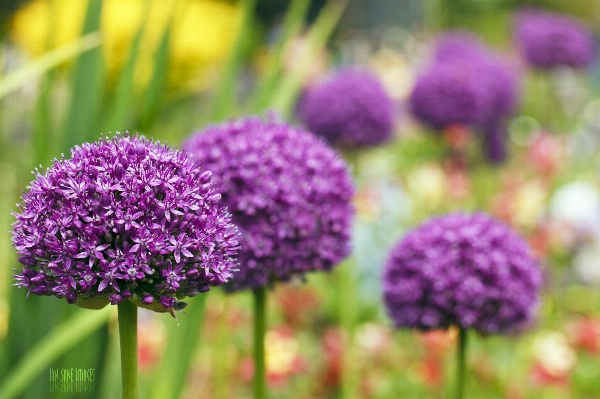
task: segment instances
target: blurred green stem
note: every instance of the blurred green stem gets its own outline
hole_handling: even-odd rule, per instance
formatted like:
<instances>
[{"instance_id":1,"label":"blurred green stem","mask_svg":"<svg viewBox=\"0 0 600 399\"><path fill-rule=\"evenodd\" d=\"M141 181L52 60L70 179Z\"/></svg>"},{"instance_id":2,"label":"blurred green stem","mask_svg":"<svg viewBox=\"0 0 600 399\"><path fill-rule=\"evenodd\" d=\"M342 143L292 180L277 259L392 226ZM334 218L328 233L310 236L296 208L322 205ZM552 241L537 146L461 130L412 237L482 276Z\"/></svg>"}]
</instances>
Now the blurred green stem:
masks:
<instances>
[{"instance_id":1,"label":"blurred green stem","mask_svg":"<svg viewBox=\"0 0 600 399\"><path fill-rule=\"evenodd\" d=\"M358 372L355 357L354 341L357 317L357 309L355 276L353 268L354 264L350 262L346 262L338 267L338 292L340 323L341 326L347 334L344 345L344 350L342 354L341 396L344 399L352 399L356 397L357 385L356 377Z\"/></svg>"},{"instance_id":2,"label":"blurred green stem","mask_svg":"<svg viewBox=\"0 0 600 399\"><path fill-rule=\"evenodd\" d=\"M118 317L120 342L122 377L122 383L123 399L138 399L138 364L137 341L137 307L131 301L126 300L118 304Z\"/></svg>"},{"instance_id":3,"label":"blurred green stem","mask_svg":"<svg viewBox=\"0 0 600 399\"><path fill-rule=\"evenodd\" d=\"M467 331L464 327L459 327L459 339L457 351L457 373L456 392L455 399L463 399L464 395L465 387L466 357L467 335Z\"/></svg>"},{"instance_id":4,"label":"blurred green stem","mask_svg":"<svg viewBox=\"0 0 600 399\"><path fill-rule=\"evenodd\" d=\"M254 323L254 399L266 399L266 385L265 362L265 353L264 340L266 328L266 290L264 286L253 291L255 304L254 314L255 318Z\"/></svg>"}]
</instances>

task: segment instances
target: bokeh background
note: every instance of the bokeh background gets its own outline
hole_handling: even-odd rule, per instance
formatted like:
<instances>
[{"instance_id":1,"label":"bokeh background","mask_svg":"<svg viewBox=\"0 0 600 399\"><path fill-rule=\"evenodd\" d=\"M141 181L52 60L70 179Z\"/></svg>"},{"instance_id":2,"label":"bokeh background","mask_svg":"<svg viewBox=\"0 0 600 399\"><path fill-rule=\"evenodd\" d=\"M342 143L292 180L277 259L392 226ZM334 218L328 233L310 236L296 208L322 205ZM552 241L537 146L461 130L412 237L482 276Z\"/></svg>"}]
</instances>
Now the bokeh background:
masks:
<instances>
[{"instance_id":1,"label":"bokeh background","mask_svg":"<svg viewBox=\"0 0 600 399\"><path fill-rule=\"evenodd\" d=\"M600 64L596 53L600 26L600 3L596 0L430 0L289 0L2 0L0 10L0 398L117 398L121 394L116 312L78 310L59 299L31 296L12 286L12 270L19 267L9 232L16 204L37 166L42 169L75 145L111 132L129 130L179 147L182 140L205 125L252 113L277 112L283 119L301 125L295 107L304 90L342 67L358 67L374 72L394 102L394 136L389 142L370 148L342 148L357 184L352 256L332 272L276 286L270 298L266 344L268 381L272 398L447 398L454 372L455 330L423 332L393 329L381 302L380 274L389 250L407 231L429 217L452 211L486 211L512 226L529 241L542 266L545 279L538 319L528 330L513 336L472 336L468 362L468 398L600 398ZM251 298L249 294L226 295L217 289L193 299L177 322L169 316L140 310L139 345L142 398L251 398ZM468 30L518 74L518 104L505 121L506 161L491 164L481 150L481 134L471 126L456 124L435 130L415 118L408 101L419 77L430 66L437 37L454 29ZM515 42L515 15L526 6L576 17L591 33L596 48L592 62L581 68L560 67L543 70L530 67ZM94 392L51 392L49 369L95 369Z\"/></svg>"}]
</instances>

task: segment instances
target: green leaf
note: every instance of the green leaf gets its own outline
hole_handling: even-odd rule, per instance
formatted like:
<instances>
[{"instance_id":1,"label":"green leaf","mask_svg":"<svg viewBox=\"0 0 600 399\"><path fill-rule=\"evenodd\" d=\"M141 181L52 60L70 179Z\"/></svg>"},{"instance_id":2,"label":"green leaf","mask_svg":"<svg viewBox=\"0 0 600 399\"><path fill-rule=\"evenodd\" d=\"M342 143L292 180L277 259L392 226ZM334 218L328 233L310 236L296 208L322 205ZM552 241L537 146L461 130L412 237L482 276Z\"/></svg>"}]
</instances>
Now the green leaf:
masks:
<instances>
[{"instance_id":1,"label":"green leaf","mask_svg":"<svg viewBox=\"0 0 600 399\"><path fill-rule=\"evenodd\" d=\"M51 364L79 342L105 324L114 307L107 307L98 311L83 310L79 311L56 327L45 337L32 347L16 366L8 373L0 384L0 398L7 399L16 397L43 371L48 369Z\"/></svg>"},{"instance_id":2,"label":"green leaf","mask_svg":"<svg viewBox=\"0 0 600 399\"><path fill-rule=\"evenodd\" d=\"M280 81L275 90L272 98L270 102L273 108L279 110L284 118L288 118L293 109L296 100L303 86L308 75L308 69L312 64L318 50L325 46L341 17L347 5L347 0L330 0L323 8L308 33L303 53L298 58L303 61L295 63L293 70Z\"/></svg>"},{"instance_id":3,"label":"green leaf","mask_svg":"<svg viewBox=\"0 0 600 399\"><path fill-rule=\"evenodd\" d=\"M0 99L11 93L38 76L42 75L53 68L70 59L99 46L101 42L100 36L98 32L94 32L86 35L71 43L50 51L44 55L0 79Z\"/></svg>"},{"instance_id":4,"label":"green leaf","mask_svg":"<svg viewBox=\"0 0 600 399\"><path fill-rule=\"evenodd\" d=\"M311 2L308 0L292 0L289 8L286 13L282 28L282 33L270 59L266 74L259 82L250 103L250 107L253 112L261 112L266 107L282 71L284 51L288 48L291 41L296 38L303 25L303 22Z\"/></svg>"},{"instance_id":5,"label":"green leaf","mask_svg":"<svg viewBox=\"0 0 600 399\"><path fill-rule=\"evenodd\" d=\"M140 112L139 125L140 129L146 130L155 120L162 96L162 91L165 86L169 64L170 46L174 22L174 10L171 10L171 15L156 50L154 57L154 68L149 82L147 86L146 91L142 100L142 107Z\"/></svg>"},{"instance_id":6,"label":"green leaf","mask_svg":"<svg viewBox=\"0 0 600 399\"><path fill-rule=\"evenodd\" d=\"M146 1L141 21L131 46L128 59L120 74L115 94L111 100L107 114L107 118L103 124L103 132L111 132L128 130L125 125L127 117L127 113L130 108L134 89L134 76L140 49L141 40L146 27L151 3Z\"/></svg>"},{"instance_id":7,"label":"green leaf","mask_svg":"<svg viewBox=\"0 0 600 399\"><path fill-rule=\"evenodd\" d=\"M229 58L225 66L216 99L214 101L215 106L211 116L212 121L219 121L229 116L232 110L235 109L235 84L243 59L243 57L248 47L254 20L254 12L256 0L241 0L244 18Z\"/></svg>"},{"instance_id":8,"label":"green leaf","mask_svg":"<svg viewBox=\"0 0 600 399\"><path fill-rule=\"evenodd\" d=\"M204 317L204 312L206 295L202 294L185 301L190 305L186 309L186 314L179 316L179 324L172 320L168 325L168 342L163 359L154 379L154 383L151 390L152 398L159 399L179 399L183 391L190 364L196 349L200 334L199 331L201 323Z\"/></svg>"},{"instance_id":9,"label":"green leaf","mask_svg":"<svg viewBox=\"0 0 600 399\"><path fill-rule=\"evenodd\" d=\"M67 152L75 145L90 139L96 139L101 132L97 129L97 122L100 111L103 88L104 66L101 48L95 48L79 57L73 68L72 75L70 105L67 113L62 136L60 140L61 144L60 151ZM83 28L83 34L99 30L102 5L102 0L89 0Z\"/></svg>"}]
</instances>

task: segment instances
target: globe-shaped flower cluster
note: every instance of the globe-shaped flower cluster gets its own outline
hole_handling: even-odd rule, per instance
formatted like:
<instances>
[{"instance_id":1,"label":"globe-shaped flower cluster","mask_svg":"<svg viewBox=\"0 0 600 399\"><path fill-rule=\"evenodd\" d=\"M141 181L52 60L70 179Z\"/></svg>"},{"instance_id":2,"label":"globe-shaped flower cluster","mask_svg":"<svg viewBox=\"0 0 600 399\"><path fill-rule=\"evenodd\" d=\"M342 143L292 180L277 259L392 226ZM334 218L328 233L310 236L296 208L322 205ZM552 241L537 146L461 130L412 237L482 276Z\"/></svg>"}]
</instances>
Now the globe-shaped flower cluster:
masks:
<instances>
[{"instance_id":1,"label":"globe-shaped flower cluster","mask_svg":"<svg viewBox=\"0 0 600 399\"><path fill-rule=\"evenodd\" d=\"M300 117L306 125L308 129L333 144L354 147L374 146L386 142L391 138L393 126L393 102L379 81L371 72L347 69L339 72L323 82L308 89L305 93L299 106Z\"/></svg>"},{"instance_id":2,"label":"globe-shaped flower cluster","mask_svg":"<svg viewBox=\"0 0 600 399\"><path fill-rule=\"evenodd\" d=\"M591 31L580 21L573 17L567 15L528 9L517 14L516 20L515 39L527 62L534 67L542 69L550 69L560 66L566 66L574 68L584 68L592 62L595 54L595 45Z\"/></svg>"},{"instance_id":3,"label":"globe-shaped flower cluster","mask_svg":"<svg viewBox=\"0 0 600 399\"><path fill-rule=\"evenodd\" d=\"M220 197L211 184L211 172L202 169L188 156L165 145L126 133L74 148L71 159L56 160L44 174L39 173L23 195L13 227L13 243L25 268L15 276L17 286L27 288L29 293L65 298L67 302L90 308L100 308L109 303L117 304L125 300L158 311L166 311L186 296L192 296L228 281L236 265L235 256L239 246L237 229L231 222L231 216L220 203Z\"/></svg>"},{"instance_id":4,"label":"globe-shaped flower cluster","mask_svg":"<svg viewBox=\"0 0 600 399\"><path fill-rule=\"evenodd\" d=\"M474 33L467 30L454 30L446 32L437 38L433 52L433 63L439 63L446 62L458 59L469 59L476 60L481 58L483 54L489 53L489 49L484 45Z\"/></svg>"},{"instance_id":5,"label":"globe-shaped flower cluster","mask_svg":"<svg viewBox=\"0 0 600 399\"><path fill-rule=\"evenodd\" d=\"M538 262L531 256L529 247L524 240L503 223L483 213L469 214L456 213L432 218L406 235L392 250L384 271L383 281L384 301L389 315L397 327L407 327L422 330L445 328L455 325L466 329L471 328L485 334L509 332L523 328L531 321L538 306L542 277Z\"/></svg>"},{"instance_id":6,"label":"globe-shaped flower cluster","mask_svg":"<svg viewBox=\"0 0 600 399\"><path fill-rule=\"evenodd\" d=\"M250 117L210 127L194 134L184 142L184 148L206 167L215 172L214 181L222 193L224 203L232 214L234 223L240 227L240 270L225 288L230 290L257 289L275 281L284 281L296 276L302 277L308 271L329 270L350 253L350 231L353 209L350 202L354 189L345 163L333 150L312 133L274 121Z\"/></svg>"},{"instance_id":7,"label":"globe-shaped flower cluster","mask_svg":"<svg viewBox=\"0 0 600 399\"><path fill-rule=\"evenodd\" d=\"M410 98L410 104L413 114L420 120L437 129L442 129L454 124L460 124L471 125L481 123L488 112L488 102L489 94L480 83L480 72L474 62L462 60L453 60L455 61L435 64L425 73L418 78Z\"/></svg>"},{"instance_id":8,"label":"globe-shaped flower cluster","mask_svg":"<svg viewBox=\"0 0 600 399\"><path fill-rule=\"evenodd\" d=\"M511 69L473 35L465 32L450 32L440 38L435 49L432 66L418 78L409 101L413 115L418 119L436 129L444 129L455 124L468 125L482 132L485 154L492 163L499 163L506 158L506 150L504 144L504 121L514 110L518 102L518 83L515 75Z\"/></svg>"}]
</instances>

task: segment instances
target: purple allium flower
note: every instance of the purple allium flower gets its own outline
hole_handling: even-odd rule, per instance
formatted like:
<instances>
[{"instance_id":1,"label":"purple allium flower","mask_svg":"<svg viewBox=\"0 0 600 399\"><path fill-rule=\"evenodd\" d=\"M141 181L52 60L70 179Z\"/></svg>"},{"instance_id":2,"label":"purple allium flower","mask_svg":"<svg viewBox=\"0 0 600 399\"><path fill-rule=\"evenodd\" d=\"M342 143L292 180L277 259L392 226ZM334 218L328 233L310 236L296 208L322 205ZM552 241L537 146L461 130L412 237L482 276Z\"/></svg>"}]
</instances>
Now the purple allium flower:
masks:
<instances>
[{"instance_id":1,"label":"purple allium flower","mask_svg":"<svg viewBox=\"0 0 600 399\"><path fill-rule=\"evenodd\" d=\"M409 100L413 114L420 120L437 129L441 129L453 124L459 124L474 125L482 122L490 112L491 95L484 85L482 85L481 72L478 64L471 61L455 59L444 63L435 64L425 73L419 77L414 88Z\"/></svg>"},{"instance_id":2,"label":"purple allium flower","mask_svg":"<svg viewBox=\"0 0 600 399\"><path fill-rule=\"evenodd\" d=\"M458 30L447 32L437 39L434 51L433 59L434 63L439 63L457 59L465 60L466 59L472 59L479 60L483 57L491 56L489 49L485 46L475 34L469 31Z\"/></svg>"},{"instance_id":3,"label":"purple allium flower","mask_svg":"<svg viewBox=\"0 0 600 399\"><path fill-rule=\"evenodd\" d=\"M302 99L299 106L300 117L309 129L316 134L323 137L331 143L356 147L373 146L386 142L391 138L393 125L393 104L379 80L372 74L366 71L344 70L331 77L326 81L307 90Z\"/></svg>"},{"instance_id":4,"label":"purple allium flower","mask_svg":"<svg viewBox=\"0 0 600 399\"><path fill-rule=\"evenodd\" d=\"M515 36L517 44L529 64L540 69L549 69L559 66L567 66L575 68L583 68L589 65L593 59L595 54L594 42L591 31L581 22L574 17L563 14L552 13L529 9L517 13Z\"/></svg>"},{"instance_id":5,"label":"purple allium flower","mask_svg":"<svg viewBox=\"0 0 600 399\"><path fill-rule=\"evenodd\" d=\"M469 125L481 131L486 155L495 154L489 160L494 163L502 162L506 155L504 133L500 128L503 124L503 120L514 111L518 102L518 81L513 71L490 50L477 40L476 36L460 31L446 34L439 39L434 56L434 62L430 70L419 77L410 98L410 103L414 116L436 129L442 129L454 124Z\"/></svg>"},{"instance_id":6,"label":"purple allium flower","mask_svg":"<svg viewBox=\"0 0 600 399\"><path fill-rule=\"evenodd\" d=\"M452 325L475 329L484 334L509 332L521 329L531 322L539 302L538 295L542 280L541 271L537 261L532 257L528 244L507 226L484 213L469 214L455 213L431 219L407 234L392 250L384 271L383 281L384 301L390 316L396 327L406 327L424 330L446 328Z\"/></svg>"},{"instance_id":7,"label":"purple allium flower","mask_svg":"<svg viewBox=\"0 0 600 399\"><path fill-rule=\"evenodd\" d=\"M23 271L15 275L18 285L37 295L52 295L84 307L99 308L128 299L137 305L161 311L192 291L222 284L231 277L238 248L237 231L227 210L219 204L219 196L210 182L210 172L204 171L188 156L165 145L126 133L74 148L69 159L56 160L44 175L39 173L23 195L13 228L13 244L19 253Z\"/></svg>"},{"instance_id":8,"label":"purple allium flower","mask_svg":"<svg viewBox=\"0 0 600 399\"><path fill-rule=\"evenodd\" d=\"M240 227L240 270L226 287L228 290L255 289L277 280L285 281L294 276L302 276L309 271L330 269L350 253L350 231L353 209L350 203L354 189L346 165L336 152L311 133L270 120L264 121L257 117L251 117L210 127L194 134L182 146L207 168L215 172L214 182L220 189L224 203L232 214L234 223Z\"/></svg>"}]
</instances>

